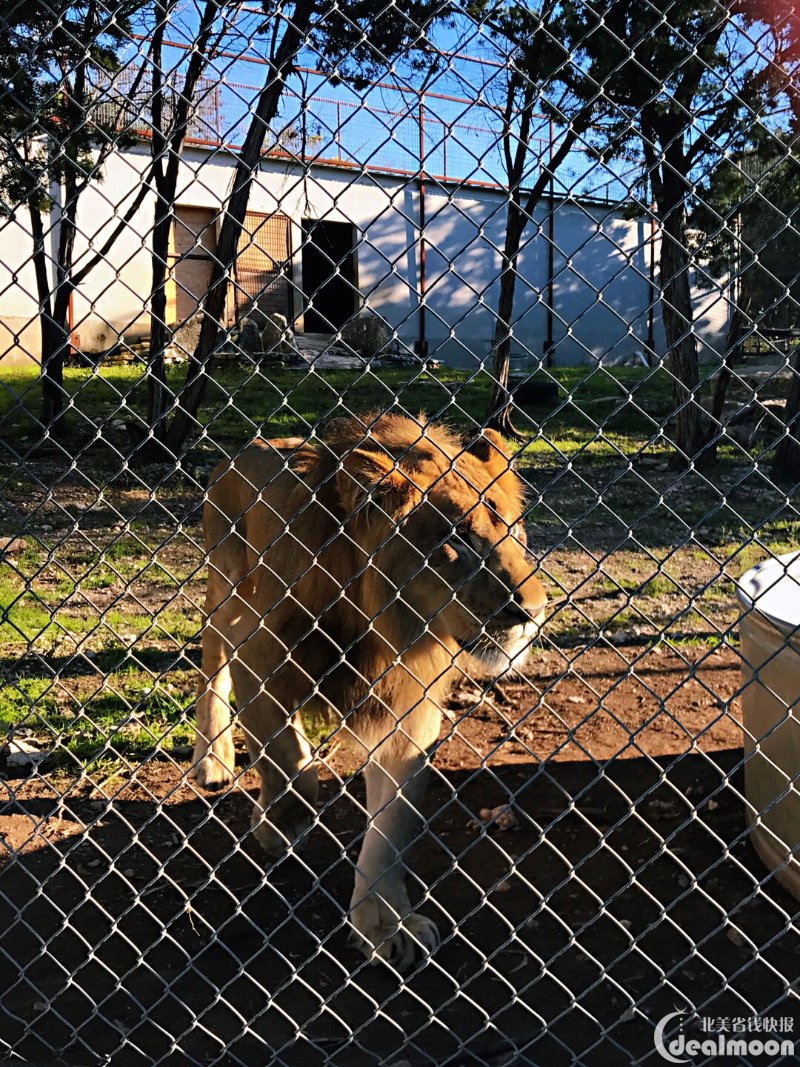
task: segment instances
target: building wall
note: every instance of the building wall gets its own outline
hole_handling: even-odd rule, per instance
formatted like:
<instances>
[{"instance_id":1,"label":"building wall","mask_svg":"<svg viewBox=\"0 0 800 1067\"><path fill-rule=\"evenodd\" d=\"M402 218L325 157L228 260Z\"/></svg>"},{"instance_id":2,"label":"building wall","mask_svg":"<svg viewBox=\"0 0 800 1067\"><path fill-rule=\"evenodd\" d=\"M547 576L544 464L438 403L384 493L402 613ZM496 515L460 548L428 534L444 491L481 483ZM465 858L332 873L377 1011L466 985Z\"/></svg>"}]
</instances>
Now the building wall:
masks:
<instances>
[{"instance_id":1,"label":"building wall","mask_svg":"<svg viewBox=\"0 0 800 1067\"><path fill-rule=\"evenodd\" d=\"M132 342L139 340L149 328L148 302L151 285L150 236L153 225L154 201L149 196L134 215L130 223L101 262L92 271L76 293L73 302L74 330L81 348L88 352L105 350L115 344L122 335ZM78 256L88 255L90 242L94 248L100 247L140 188L148 161L145 147L139 150L114 155L109 159L103 183L93 183L86 191L79 204L77 251Z\"/></svg>"},{"instance_id":2,"label":"building wall","mask_svg":"<svg viewBox=\"0 0 800 1067\"><path fill-rule=\"evenodd\" d=\"M32 250L29 219L25 208L19 208L12 216L0 222L0 361L7 366L27 366L38 360L41 347L36 280L31 256Z\"/></svg>"},{"instance_id":3,"label":"building wall","mask_svg":"<svg viewBox=\"0 0 800 1067\"><path fill-rule=\"evenodd\" d=\"M357 274L362 307L377 311L410 349L419 335L419 188L414 179L366 174L357 178L351 170L317 167L306 172L284 160L266 159L251 192L250 210L268 214L279 210L291 219L295 326L303 330L301 223L307 218L349 222L356 228ZM624 355L644 349L648 330L650 235L646 219L625 220L617 209L569 201L554 204L553 364L564 365ZM476 366L489 359L498 294L505 215L503 194L496 189L426 184L426 332L430 354L458 366ZM148 331L147 300L150 287L149 237L153 218L153 201L148 197L102 263L87 278L73 300L74 330L85 351L103 351L123 337L131 343L141 339ZM37 311L30 242L23 211L0 228L0 355L25 359L39 354ZM544 356L547 336L548 216L550 202L542 203L527 230L519 260L512 351L516 367L533 368ZM100 245L139 188L148 162L146 145L110 158L104 182L89 187L80 203L78 259ZM187 150L180 172L178 204L218 212L234 174L232 156ZM723 338L728 309L719 292L698 294L696 327L705 351L713 353ZM656 351L664 352L663 333L656 308Z\"/></svg>"}]
</instances>

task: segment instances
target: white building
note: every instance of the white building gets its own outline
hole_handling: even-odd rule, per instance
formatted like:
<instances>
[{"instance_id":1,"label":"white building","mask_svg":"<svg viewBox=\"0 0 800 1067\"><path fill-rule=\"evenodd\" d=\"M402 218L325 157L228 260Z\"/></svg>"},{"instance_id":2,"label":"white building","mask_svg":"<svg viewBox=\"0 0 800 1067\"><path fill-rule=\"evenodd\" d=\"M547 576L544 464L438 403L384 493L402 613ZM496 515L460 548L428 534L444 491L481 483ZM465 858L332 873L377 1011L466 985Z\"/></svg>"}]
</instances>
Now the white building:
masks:
<instances>
[{"instance_id":1,"label":"white building","mask_svg":"<svg viewBox=\"0 0 800 1067\"><path fill-rule=\"evenodd\" d=\"M498 292L507 199L502 189L477 182L426 180L424 191L424 256L420 240L420 189L417 177L360 168L342 161L302 166L288 155L266 156L251 193L247 227L229 300L228 321L246 315L256 297L260 307L284 313L298 332L333 332L365 307L380 315L409 350L426 340L428 354L454 365L473 366L489 357ZM545 200L536 214L542 231L529 224L518 266L513 350L517 367L532 367L549 352L554 365L581 363L647 350L649 340L659 355L664 348L656 291L651 284L651 259L659 250L648 219L626 220L620 208L567 197L551 205ZM84 281L72 304L73 343L84 352L102 352L122 339L131 344L147 336L150 275L149 235L153 224L153 201L148 196L106 258ZM169 320L178 323L190 316L205 292L223 203L233 174L234 155L216 148L186 147L182 164L171 258ZM22 208L0 228L0 357L7 362L39 358L38 309L27 214ZM88 187L79 203L77 259L99 245L140 186L150 155L145 143L110 156L103 182ZM696 327L705 355L720 347L728 312L723 291L698 294Z\"/></svg>"}]
</instances>

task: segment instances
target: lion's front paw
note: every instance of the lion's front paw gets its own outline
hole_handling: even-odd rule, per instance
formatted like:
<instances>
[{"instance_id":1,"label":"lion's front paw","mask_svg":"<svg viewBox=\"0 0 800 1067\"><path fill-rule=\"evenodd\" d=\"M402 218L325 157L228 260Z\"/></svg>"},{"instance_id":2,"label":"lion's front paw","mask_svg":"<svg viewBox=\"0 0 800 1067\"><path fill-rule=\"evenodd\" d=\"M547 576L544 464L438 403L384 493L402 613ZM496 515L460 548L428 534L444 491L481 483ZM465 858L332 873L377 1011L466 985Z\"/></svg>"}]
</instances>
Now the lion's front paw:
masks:
<instances>
[{"instance_id":1,"label":"lion's front paw","mask_svg":"<svg viewBox=\"0 0 800 1067\"><path fill-rule=\"evenodd\" d=\"M315 817L312 812L296 811L290 818L282 817L278 819L265 813L262 807L257 804L254 809L251 822L253 834L261 847L273 858L277 858L285 854L289 849L298 850L304 845L308 832L315 823Z\"/></svg>"},{"instance_id":2,"label":"lion's front paw","mask_svg":"<svg viewBox=\"0 0 800 1067\"><path fill-rule=\"evenodd\" d=\"M358 905L350 917L353 928L352 940L372 964L388 963L399 972L407 971L417 962L435 952L441 942L437 926L429 919L418 913L409 913L401 919L386 922L382 917L388 910L377 901L367 900Z\"/></svg>"},{"instance_id":3,"label":"lion's front paw","mask_svg":"<svg viewBox=\"0 0 800 1067\"><path fill-rule=\"evenodd\" d=\"M234 782L235 766L235 753L233 745L217 744L208 745L203 739L198 738L195 747L193 757L193 764L189 772L190 777L200 786L208 790L217 791L229 787Z\"/></svg>"}]
</instances>

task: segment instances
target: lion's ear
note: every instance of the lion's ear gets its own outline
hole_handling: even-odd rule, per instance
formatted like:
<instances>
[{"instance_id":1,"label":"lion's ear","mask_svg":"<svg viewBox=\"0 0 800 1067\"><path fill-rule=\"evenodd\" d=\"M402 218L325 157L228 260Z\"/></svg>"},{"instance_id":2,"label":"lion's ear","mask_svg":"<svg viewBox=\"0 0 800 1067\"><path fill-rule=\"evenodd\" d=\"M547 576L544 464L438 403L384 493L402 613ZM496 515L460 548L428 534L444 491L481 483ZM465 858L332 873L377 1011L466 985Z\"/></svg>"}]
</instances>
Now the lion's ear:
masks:
<instances>
[{"instance_id":1,"label":"lion's ear","mask_svg":"<svg viewBox=\"0 0 800 1067\"><path fill-rule=\"evenodd\" d=\"M480 436L467 447L467 451L481 461L491 466L506 469L511 466L511 456L500 433L490 428L484 428Z\"/></svg>"},{"instance_id":2,"label":"lion's ear","mask_svg":"<svg viewBox=\"0 0 800 1067\"><path fill-rule=\"evenodd\" d=\"M345 455L337 475L337 486L341 502L347 514L356 511L370 500L376 502L389 514L394 516L406 513L422 499L422 493L412 480L397 465L393 458L383 453L357 449Z\"/></svg>"}]
</instances>

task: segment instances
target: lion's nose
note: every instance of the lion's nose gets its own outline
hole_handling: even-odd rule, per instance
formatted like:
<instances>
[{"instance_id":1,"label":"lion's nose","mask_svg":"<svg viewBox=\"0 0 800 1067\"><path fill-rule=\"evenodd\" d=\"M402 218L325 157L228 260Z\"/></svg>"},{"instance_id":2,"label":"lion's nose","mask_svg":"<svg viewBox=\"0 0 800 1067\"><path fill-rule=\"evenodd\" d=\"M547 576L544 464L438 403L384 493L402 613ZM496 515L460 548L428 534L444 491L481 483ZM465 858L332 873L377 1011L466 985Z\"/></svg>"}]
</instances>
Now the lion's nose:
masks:
<instances>
[{"instance_id":1,"label":"lion's nose","mask_svg":"<svg viewBox=\"0 0 800 1067\"><path fill-rule=\"evenodd\" d=\"M544 610L547 605L547 599L542 588L537 579L529 578L524 586L520 586L512 592L506 610L515 622L525 625L534 622L540 625L544 620Z\"/></svg>"},{"instance_id":2,"label":"lion's nose","mask_svg":"<svg viewBox=\"0 0 800 1067\"><path fill-rule=\"evenodd\" d=\"M524 625L534 620L522 604L516 602L515 596L509 603L506 608L507 613L516 624Z\"/></svg>"},{"instance_id":3,"label":"lion's nose","mask_svg":"<svg viewBox=\"0 0 800 1067\"><path fill-rule=\"evenodd\" d=\"M537 621L541 615L544 606L544 602L526 603L520 590L516 590L512 595L507 608L508 613L513 617L515 621L523 625Z\"/></svg>"}]
</instances>

